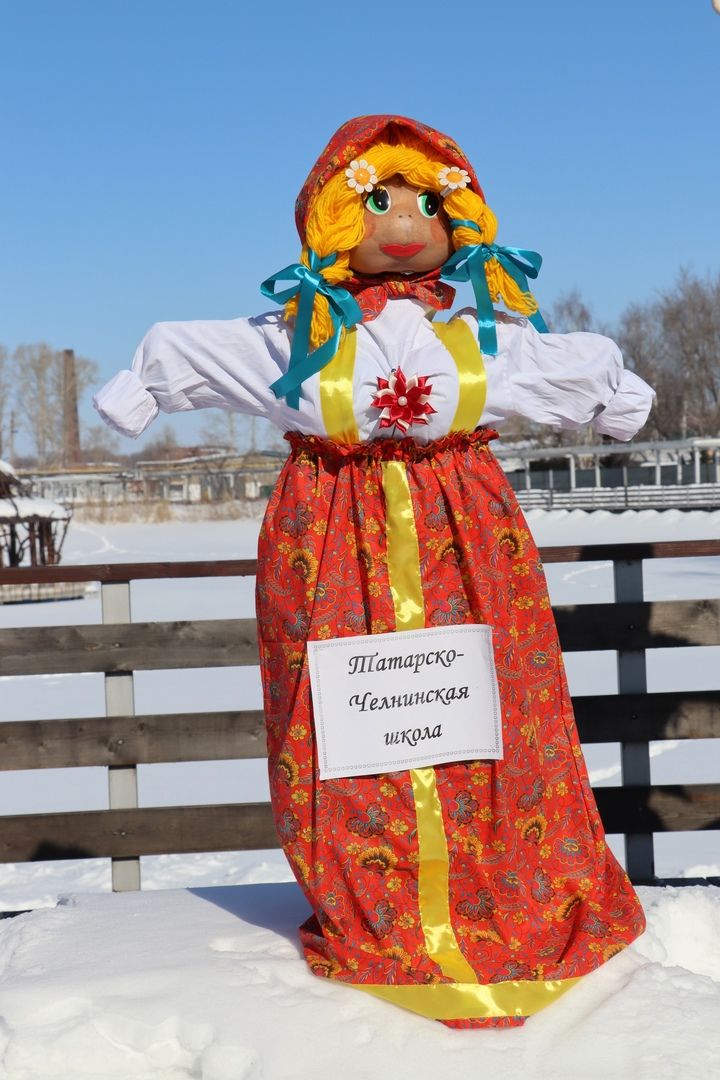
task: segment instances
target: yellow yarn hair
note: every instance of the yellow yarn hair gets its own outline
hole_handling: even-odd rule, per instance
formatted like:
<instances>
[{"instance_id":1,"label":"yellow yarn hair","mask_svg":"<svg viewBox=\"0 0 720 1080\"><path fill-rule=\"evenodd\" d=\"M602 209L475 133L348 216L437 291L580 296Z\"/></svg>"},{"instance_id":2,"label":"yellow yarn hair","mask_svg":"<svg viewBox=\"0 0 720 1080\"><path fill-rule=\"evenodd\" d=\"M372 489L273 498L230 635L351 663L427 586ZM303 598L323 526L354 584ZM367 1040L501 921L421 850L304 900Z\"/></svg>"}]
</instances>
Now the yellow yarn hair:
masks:
<instances>
[{"instance_id":1,"label":"yellow yarn hair","mask_svg":"<svg viewBox=\"0 0 720 1080\"><path fill-rule=\"evenodd\" d=\"M306 230L306 242L300 257L303 264L309 266L308 249L312 248L321 259L337 252L336 262L321 272L329 284L341 284L353 276L350 266L350 252L364 239L364 206L361 196L348 186L343 168L327 182L310 204ZM437 176L446 163L429 157L425 144L409 135L396 142L377 142L361 154L375 169L380 182L398 174L410 185L420 190L439 192L444 188ZM470 220L479 226L480 232L467 227L453 229L452 238L456 249L481 242L492 243L497 235L497 219L481 197L468 189L456 189L444 198L443 207L449 217ZM514 280L494 258L484 264L491 300L502 299L507 307L522 314L532 314L538 309L532 294L521 291ZM318 347L332 336L333 330L327 298L316 295L310 334L312 347ZM292 298L285 307L285 318L293 317L297 310L297 298Z\"/></svg>"}]
</instances>

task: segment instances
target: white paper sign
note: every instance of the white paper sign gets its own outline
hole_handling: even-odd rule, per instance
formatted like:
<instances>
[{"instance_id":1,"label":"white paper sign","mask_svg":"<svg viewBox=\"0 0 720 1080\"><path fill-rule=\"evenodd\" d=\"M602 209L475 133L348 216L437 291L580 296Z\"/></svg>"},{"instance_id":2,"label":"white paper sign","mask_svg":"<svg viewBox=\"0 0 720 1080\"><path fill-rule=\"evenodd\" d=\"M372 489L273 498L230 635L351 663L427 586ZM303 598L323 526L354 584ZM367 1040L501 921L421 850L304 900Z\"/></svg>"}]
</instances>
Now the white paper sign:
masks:
<instances>
[{"instance_id":1,"label":"white paper sign","mask_svg":"<svg viewBox=\"0 0 720 1080\"><path fill-rule=\"evenodd\" d=\"M455 626L308 642L309 665L321 779L368 775L459 761L502 758L502 724L492 644L492 629L486 625Z\"/></svg>"}]
</instances>

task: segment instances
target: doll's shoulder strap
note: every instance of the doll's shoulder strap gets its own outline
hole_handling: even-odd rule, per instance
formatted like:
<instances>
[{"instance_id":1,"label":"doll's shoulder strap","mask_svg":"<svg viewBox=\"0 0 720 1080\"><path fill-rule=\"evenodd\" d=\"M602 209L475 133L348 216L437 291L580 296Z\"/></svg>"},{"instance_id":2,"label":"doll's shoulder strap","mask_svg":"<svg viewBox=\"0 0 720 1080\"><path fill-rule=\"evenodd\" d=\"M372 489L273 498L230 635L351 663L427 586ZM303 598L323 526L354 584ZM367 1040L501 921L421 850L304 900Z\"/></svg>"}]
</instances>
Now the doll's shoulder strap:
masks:
<instances>
[{"instance_id":1,"label":"doll's shoulder strap","mask_svg":"<svg viewBox=\"0 0 720 1080\"><path fill-rule=\"evenodd\" d=\"M457 407L450 431L474 431L478 425L484 408L487 391L487 379L485 366L477 338L463 318L457 317L449 322L434 321L430 324L437 336L453 358L458 374L459 394Z\"/></svg>"},{"instance_id":2,"label":"doll's shoulder strap","mask_svg":"<svg viewBox=\"0 0 720 1080\"><path fill-rule=\"evenodd\" d=\"M357 343L357 330L353 328L345 331L340 346L332 359L320 372L320 398L323 420L328 438L336 442L347 444L357 444L360 440L353 405L353 381Z\"/></svg>"}]
</instances>

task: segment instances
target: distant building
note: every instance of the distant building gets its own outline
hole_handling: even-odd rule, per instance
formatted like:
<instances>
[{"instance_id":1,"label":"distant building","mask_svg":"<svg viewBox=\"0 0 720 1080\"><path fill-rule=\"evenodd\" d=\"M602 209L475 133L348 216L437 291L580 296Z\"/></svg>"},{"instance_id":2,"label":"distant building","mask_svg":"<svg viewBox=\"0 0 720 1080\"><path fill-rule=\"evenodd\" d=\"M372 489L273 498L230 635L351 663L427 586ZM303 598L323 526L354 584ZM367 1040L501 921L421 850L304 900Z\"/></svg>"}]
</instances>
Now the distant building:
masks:
<instances>
[{"instance_id":1,"label":"distant building","mask_svg":"<svg viewBox=\"0 0 720 1080\"><path fill-rule=\"evenodd\" d=\"M104 464L87 464L70 469L32 470L34 485L44 496L77 505L146 502L168 502L190 504L222 502L228 500L261 500L269 497L286 457L280 452L258 452L242 454L220 450L182 455L182 449L169 451L168 459L139 461L132 465Z\"/></svg>"}]
</instances>

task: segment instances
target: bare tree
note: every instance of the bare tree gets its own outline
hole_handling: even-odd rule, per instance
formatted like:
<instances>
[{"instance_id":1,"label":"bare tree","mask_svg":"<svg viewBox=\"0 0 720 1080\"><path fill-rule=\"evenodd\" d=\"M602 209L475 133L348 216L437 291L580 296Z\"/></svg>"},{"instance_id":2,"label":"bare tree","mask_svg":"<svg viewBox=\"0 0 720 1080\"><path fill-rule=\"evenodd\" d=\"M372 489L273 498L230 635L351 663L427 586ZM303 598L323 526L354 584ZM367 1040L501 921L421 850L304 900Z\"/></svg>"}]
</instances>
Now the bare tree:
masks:
<instances>
[{"instance_id":1,"label":"bare tree","mask_svg":"<svg viewBox=\"0 0 720 1080\"><path fill-rule=\"evenodd\" d=\"M201 435L205 445L219 447L233 451L239 451L241 441L247 430L247 417L241 417L237 412L221 410L213 413L202 426Z\"/></svg>"},{"instance_id":2,"label":"bare tree","mask_svg":"<svg viewBox=\"0 0 720 1080\"><path fill-rule=\"evenodd\" d=\"M63 366L62 353L44 343L17 346L13 355L13 373L15 394L20 422L31 440L39 463L45 465L61 461L63 448ZM97 365L85 357L75 357L78 398L97 381Z\"/></svg>"},{"instance_id":3,"label":"bare tree","mask_svg":"<svg viewBox=\"0 0 720 1080\"><path fill-rule=\"evenodd\" d=\"M165 424L154 439L146 444L143 449L133 453L131 457L136 460L158 461L173 460L183 456L183 452L179 445L175 431L169 424Z\"/></svg>"},{"instance_id":4,"label":"bare tree","mask_svg":"<svg viewBox=\"0 0 720 1080\"><path fill-rule=\"evenodd\" d=\"M667 439L700 436L717 436L720 431L720 274L702 279L686 271L682 271L673 287L651 302L629 306L621 317L616 336L628 365L649 382L656 390L658 397L648 425L648 434Z\"/></svg>"},{"instance_id":5,"label":"bare tree","mask_svg":"<svg viewBox=\"0 0 720 1080\"><path fill-rule=\"evenodd\" d=\"M10 430L12 422L12 406L8 374L8 353L5 346L0 345L0 458L11 453L10 446L12 439Z\"/></svg>"},{"instance_id":6,"label":"bare tree","mask_svg":"<svg viewBox=\"0 0 720 1080\"><path fill-rule=\"evenodd\" d=\"M547 312L547 321L549 329L553 332L563 334L578 331L586 332L593 331L597 329L592 311L586 303L578 289L573 289L560 296Z\"/></svg>"},{"instance_id":7,"label":"bare tree","mask_svg":"<svg viewBox=\"0 0 720 1080\"><path fill-rule=\"evenodd\" d=\"M122 444L119 436L103 423L83 427L82 438L82 456L84 461L88 463L95 463L111 461L116 461L124 456L122 452Z\"/></svg>"},{"instance_id":8,"label":"bare tree","mask_svg":"<svg viewBox=\"0 0 720 1080\"><path fill-rule=\"evenodd\" d=\"M668 368L679 378L684 388L683 409L683 426L689 435L716 435L720 429L720 275L702 280L684 271L672 290L661 295L659 312L667 353Z\"/></svg>"},{"instance_id":9,"label":"bare tree","mask_svg":"<svg viewBox=\"0 0 720 1080\"><path fill-rule=\"evenodd\" d=\"M55 361L56 353L45 344L18 346L14 353L15 384L20 422L32 441L36 455L40 463L45 464L51 460L61 445L62 434L60 425L62 412L58 402L54 399L52 371Z\"/></svg>"},{"instance_id":10,"label":"bare tree","mask_svg":"<svg viewBox=\"0 0 720 1080\"><path fill-rule=\"evenodd\" d=\"M206 445L222 447L239 452L251 452L266 450L276 450L284 446L281 433L265 418L245 415L230 411L222 410L215 413L202 427L201 435Z\"/></svg>"}]
</instances>

